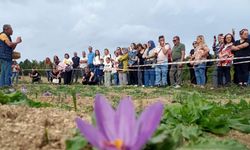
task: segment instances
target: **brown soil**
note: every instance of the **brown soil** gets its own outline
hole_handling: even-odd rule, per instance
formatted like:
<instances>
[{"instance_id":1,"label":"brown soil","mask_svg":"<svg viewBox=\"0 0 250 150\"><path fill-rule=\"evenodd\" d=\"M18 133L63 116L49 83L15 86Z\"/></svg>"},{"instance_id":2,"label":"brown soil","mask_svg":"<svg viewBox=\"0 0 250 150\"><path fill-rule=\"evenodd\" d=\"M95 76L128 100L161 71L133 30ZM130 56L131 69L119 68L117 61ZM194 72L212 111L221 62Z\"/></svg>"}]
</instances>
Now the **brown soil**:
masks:
<instances>
[{"instance_id":1,"label":"brown soil","mask_svg":"<svg viewBox=\"0 0 250 150\"><path fill-rule=\"evenodd\" d=\"M65 140L73 135L75 131L75 124L74 119L80 115L72 111L63 111L58 109L46 108L30 108L23 106L16 106L0 105L0 140L1 150L11 150L15 149L20 150L31 150L40 149L44 150L59 149L65 149ZM90 120L90 116L80 116L88 120Z\"/></svg>"}]
</instances>

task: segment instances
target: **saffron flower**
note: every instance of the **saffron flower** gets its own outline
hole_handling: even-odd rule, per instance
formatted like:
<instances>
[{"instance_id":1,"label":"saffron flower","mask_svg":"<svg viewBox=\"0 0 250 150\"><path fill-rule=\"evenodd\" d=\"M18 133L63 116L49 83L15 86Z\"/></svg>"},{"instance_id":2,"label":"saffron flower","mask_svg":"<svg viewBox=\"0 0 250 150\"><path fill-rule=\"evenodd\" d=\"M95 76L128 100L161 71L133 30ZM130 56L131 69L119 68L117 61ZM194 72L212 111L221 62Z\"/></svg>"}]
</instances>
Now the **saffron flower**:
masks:
<instances>
[{"instance_id":1,"label":"saffron flower","mask_svg":"<svg viewBox=\"0 0 250 150\"><path fill-rule=\"evenodd\" d=\"M121 100L116 110L114 110L105 97L101 95L96 95L94 107L94 110L96 118L96 126L91 125L79 118L76 118L76 123L82 135L96 148L100 150L139 150L143 148L143 147L151 137L158 126L160 122L161 116L163 112L163 105L159 102L156 103L146 108L137 119L134 106L130 97L126 97Z\"/></svg>"}]
</instances>

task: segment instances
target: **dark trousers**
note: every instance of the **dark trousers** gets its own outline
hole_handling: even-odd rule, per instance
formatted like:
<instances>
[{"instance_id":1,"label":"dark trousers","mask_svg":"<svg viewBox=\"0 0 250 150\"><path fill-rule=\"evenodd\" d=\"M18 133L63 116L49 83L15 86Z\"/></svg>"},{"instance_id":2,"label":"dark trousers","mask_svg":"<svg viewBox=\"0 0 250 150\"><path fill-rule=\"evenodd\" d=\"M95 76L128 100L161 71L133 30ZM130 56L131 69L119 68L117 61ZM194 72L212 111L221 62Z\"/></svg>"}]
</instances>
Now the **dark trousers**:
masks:
<instances>
[{"instance_id":1,"label":"dark trousers","mask_svg":"<svg viewBox=\"0 0 250 150\"><path fill-rule=\"evenodd\" d=\"M231 78L230 71L231 67L229 66L220 67L222 66L218 67L218 85L223 85L223 80L225 77L225 85L229 84L230 82L231 84Z\"/></svg>"},{"instance_id":2,"label":"dark trousers","mask_svg":"<svg viewBox=\"0 0 250 150\"><path fill-rule=\"evenodd\" d=\"M195 73L194 69L190 67L189 71L190 73L190 80L192 84L197 84L196 79Z\"/></svg>"},{"instance_id":3,"label":"dark trousers","mask_svg":"<svg viewBox=\"0 0 250 150\"><path fill-rule=\"evenodd\" d=\"M72 73L72 71L67 71L69 72L64 72L64 84L67 85L71 83Z\"/></svg>"},{"instance_id":4,"label":"dark trousers","mask_svg":"<svg viewBox=\"0 0 250 150\"><path fill-rule=\"evenodd\" d=\"M130 67L128 68L132 70L130 71L129 72L129 82L128 80L129 83L127 84L132 85L137 85L138 83L138 76L137 69L139 68L135 67Z\"/></svg>"},{"instance_id":5,"label":"dark trousers","mask_svg":"<svg viewBox=\"0 0 250 150\"><path fill-rule=\"evenodd\" d=\"M168 65L167 74L167 82L170 87L171 85L170 77L171 65Z\"/></svg>"},{"instance_id":6,"label":"dark trousers","mask_svg":"<svg viewBox=\"0 0 250 150\"><path fill-rule=\"evenodd\" d=\"M140 86L144 85L144 68L143 67L139 67L138 70L137 74L138 73L137 75L138 77L138 85Z\"/></svg>"},{"instance_id":7,"label":"dark trousers","mask_svg":"<svg viewBox=\"0 0 250 150\"><path fill-rule=\"evenodd\" d=\"M75 83L77 83L78 82L78 78L80 74L81 71L80 68L74 68L72 72L72 80L71 78L72 82L71 80L72 84L74 81L75 78Z\"/></svg>"},{"instance_id":8,"label":"dark trousers","mask_svg":"<svg viewBox=\"0 0 250 150\"><path fill-rule=\"evenodd\" d=\"M237 73L236 75L238 79L238 82L241 83L247 83L248 81L249 73L248 68L249 70L249 64L247 63L243 63L241 64L235 64L236 73Z\"/></svg>"},{"instance_id":9,"label":"dark trousers","mask_svg":"<svg viewBox=\"0 0 250 150\"><path fill-rule=\"evenodd\" d=\"M233 80L234 84L238 84L239 82L238 75L236 67L237 68L236 66L238 65L234 65L233 69L234 67L234 71Z\"/></svg>"}]
</instances>

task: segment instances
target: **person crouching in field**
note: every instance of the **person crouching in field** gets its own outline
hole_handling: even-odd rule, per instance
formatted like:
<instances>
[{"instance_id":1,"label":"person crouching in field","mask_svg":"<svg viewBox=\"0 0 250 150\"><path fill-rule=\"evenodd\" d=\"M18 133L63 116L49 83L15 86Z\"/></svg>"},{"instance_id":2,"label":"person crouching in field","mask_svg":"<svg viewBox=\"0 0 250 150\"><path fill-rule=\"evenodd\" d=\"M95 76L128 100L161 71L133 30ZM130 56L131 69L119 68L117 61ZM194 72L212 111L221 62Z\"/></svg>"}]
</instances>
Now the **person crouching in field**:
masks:
<instances>
[{"instance_id":1,"label":"person crouching in field","mask_svg":"<svg viewBox=\"0 0 250 150\"><path fill-rule=\"evenodd\" d=\"M51 73L50 74L50 79L51 83L56 84L61 84L61 73L57 68L53 68Z\"/></svg>"},{"instance_id":2,"label":"person crouching in field","mask_svg":"<svg viewBox=\"0 0 250 150\"><path fill-rule=\"evenodd\" d=\"M94 72L91 71L89 67L85 67L84 70L82 81L82 84L85 85L95 85L96 83L95 75Z\"/></svg>"},{"instance_id":3,"label":"person crouching in field","mask_svg":"<svg viewBox=\"0 0 250 150\"><path fill-rule=\"evenodd\" d=\"M110 57L106 57L104 69L103 68L104 76L104 85L107 87L111 86L111 75L112 69L113 63L112 65L111 58Z\"/></svg>"},{"instance_id":4,"label":"person crouching in field","mask_svg":"<svg viewBox=\"0 0 250 150\"><path fill-rule=\"evenodd\" d=\"M40 83L41 81L41 76L39 72L37 70L33 69L32 70L32 71L29 75L32 80L32 84L36 82Z\"/></svg>"}]
</instances>

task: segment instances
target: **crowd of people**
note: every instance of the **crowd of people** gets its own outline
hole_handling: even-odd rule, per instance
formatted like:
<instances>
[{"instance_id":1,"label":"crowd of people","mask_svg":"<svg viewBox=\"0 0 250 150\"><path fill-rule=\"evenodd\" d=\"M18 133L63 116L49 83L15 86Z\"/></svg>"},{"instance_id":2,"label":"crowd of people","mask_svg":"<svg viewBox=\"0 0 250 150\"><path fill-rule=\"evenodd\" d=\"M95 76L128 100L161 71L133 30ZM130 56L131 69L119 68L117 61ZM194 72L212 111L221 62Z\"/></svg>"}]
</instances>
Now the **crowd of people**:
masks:
<instances>
[{"instance_id":1,"label":"crowd of people","mask_svg":"<svg viewBox=\"0 0 250 150\"><path fill-rule=\"evenodd\" d=\"M240 39L235 41L234 39L235 35L230 33L226 34L219 34L218 37L214 36L214 43L211 47L214 52L214 57L212 57L210 47L206 44L204 35L199 35L193 43L193 48L190 52L190 55L186 55L186 49L179 36L173 37L173 44L166 42L165 37L163 36L159 36L157 45L151 40L145 44L137 43L139 44L133 43L128 47L123 48L119 47L114 51L113 57L108 49L104 49L104 55L101 55L99 50L93 50L93 47L89 46L88 49L88 53L84 50L81 57L79 57L76 51L71 59L67 52L63 60L59 60L58 56L54 56L53 63L48 57L45 61L46 65L48 81L52 82L53 80L58 79L56 83L60 83L62 77L64 80L64 84L70 84L78 81L79 77L81 78L81 83L85 85L103 85L107 86L116 85L127 85L153 87L153 86L162 87L171 85L178 89L183 83L182 75L184 66L187 65L190 72L190 82L195 86L203 88L207 82L207 68L215 64L213 75L213 85L217 87L230 85L231 81L240 86L246 86L249 84L250 58L250 41L248 29L242 29L240 32ZM231 78L231 71L232 67L234 71L233 80ZM209 61L211 58L218 59L214 61Z\"/></svg>"},{"instance_id":2,"label":"crowd of people","mask_svg":"<svg viewBox=\"0 0 250 150\"><path fill-rule=\"evenodd\" d=\"M193 48L187 56L186 51L185 44L181 43L181 39L178 35L173 37L172 43L168 43L163 35L159 36L157 45L152 39L145 44L137 43L133 43L127 47L117 47L112 56L109 49L104 49L103 56L97 48L94 52L92 45L88 47L88 52L82 51L80 58L75 51L72 58L67 52L61 61L58 56L53 56L53 62L48 56L45 60L45 70L48 82L55 84L61 84L62 80L67 85L78 82L80 77L80 82L85 85L104 85L108 87L112 85L127 85L151 87L155 86L160 87L165 87L170 85L180 89L183 83L182 75L184 66L187 65L190 73L190 81L193 85L203 88L207 82L207 68L215 64L213 75L213 86L229 86L232 82L240 86L246 86L249 84L250 58L250 41L248 29L242 29L239 33L241 39L235 40L235 33L221 34L214 38L214 43L211 47L214 52L214 57L212 57L210 47L206 44L204 35L199 35L193 43ZM15 61L12 64L12 55L13 51L18 44L22 42L21 37L18 37L14 43L10 38L13 32L10 25L4 25L2 34L0 32L0 61L1 65L0 86L9 86L15 81L17 84L20 68ZM32 69L30 76L32 79L32 83L41 81L41 76L38 70ZM231 78L231 71L233 67L233 81ZM208 61L214 58L217 60Z\"/></svg>"}]
</instances>

